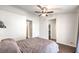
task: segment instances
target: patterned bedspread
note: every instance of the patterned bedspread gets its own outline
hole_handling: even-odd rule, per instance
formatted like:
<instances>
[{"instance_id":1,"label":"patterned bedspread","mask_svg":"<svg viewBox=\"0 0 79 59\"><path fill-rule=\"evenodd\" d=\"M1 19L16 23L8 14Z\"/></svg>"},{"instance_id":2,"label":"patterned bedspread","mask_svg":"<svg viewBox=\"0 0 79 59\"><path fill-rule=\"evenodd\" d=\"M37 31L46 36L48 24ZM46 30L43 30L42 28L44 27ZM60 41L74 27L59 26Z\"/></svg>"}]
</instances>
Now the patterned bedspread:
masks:
<instances>
[{"instance_id":1,"label":"patterned bedspread","mask_svg":"<svg viewBox=\"0 0 79 59\"><path fill-rule=\"evenodd\" d=\"M21 40L17 41L18 46L19 46L21 51L24 53L57 53L59 50L58 44L56 42L48 40L41 38L36 37L38 38L33 38Z\"/></svg>"}]
</instances>

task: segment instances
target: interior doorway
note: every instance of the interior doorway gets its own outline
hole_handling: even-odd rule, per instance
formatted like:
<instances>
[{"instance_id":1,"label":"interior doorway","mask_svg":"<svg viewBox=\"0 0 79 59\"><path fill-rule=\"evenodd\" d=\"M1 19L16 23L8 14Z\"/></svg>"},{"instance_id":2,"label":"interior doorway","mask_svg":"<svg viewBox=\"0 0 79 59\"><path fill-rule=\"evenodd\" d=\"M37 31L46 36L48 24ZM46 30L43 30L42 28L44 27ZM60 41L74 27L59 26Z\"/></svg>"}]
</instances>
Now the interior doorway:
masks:
<instances>
[{"instance_id":1,"label":"interior doorway","mask_svg":"<svg viewBox=\"0 0 79 59\"><path fill-rule=\"evenodd\" d=\"M49 40L55 40L56 42L56 19L52 19L48 21L49 25L48 23L48 36Z\"/></svg>"},{"instance_id":2,"label":"interior doorway","mask_svg":"<svg viewBox=\"0 0 79 59\"><path fill-rule=\"evenodd\" d=\"M30 20L26 20L26 39L33 37L32 36L32 21Z\"/></svg>"}]
</instances>

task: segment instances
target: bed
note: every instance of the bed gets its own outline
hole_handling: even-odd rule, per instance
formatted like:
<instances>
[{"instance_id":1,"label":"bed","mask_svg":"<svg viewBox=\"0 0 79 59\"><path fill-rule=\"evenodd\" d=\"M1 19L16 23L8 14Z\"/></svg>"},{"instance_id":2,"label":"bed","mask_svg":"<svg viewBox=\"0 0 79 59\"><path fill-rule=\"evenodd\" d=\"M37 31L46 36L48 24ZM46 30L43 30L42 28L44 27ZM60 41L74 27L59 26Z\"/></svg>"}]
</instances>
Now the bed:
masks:
<instances>
[{"instance_id":1,"label":"bed","mask_svg":"<svg viewBox=\"0 0 79 59\"><path fill-rule=\"evenodd\" d=\"M33 38L27 39L17 41L17 43L19 47L21 52L24 53L55 53L59 52L59 47L57 43L53 41L44 39L42 38L37 37Z\"/></svg>"},{"instance_id":2,"label":"bed","mask_svg":"<svg viewBox=\"0 0 79 59\"><path fill-rule=\"evenodd\" d=\"M12 38L8 38L1 40L0 45L0 53L55 53L59 52L59 47L57 43L53 41L44 39L42 38L37 37L33 38L27 39L22 40L24 39L17 41L16 41Z\"/></svg>"}]
</instances>

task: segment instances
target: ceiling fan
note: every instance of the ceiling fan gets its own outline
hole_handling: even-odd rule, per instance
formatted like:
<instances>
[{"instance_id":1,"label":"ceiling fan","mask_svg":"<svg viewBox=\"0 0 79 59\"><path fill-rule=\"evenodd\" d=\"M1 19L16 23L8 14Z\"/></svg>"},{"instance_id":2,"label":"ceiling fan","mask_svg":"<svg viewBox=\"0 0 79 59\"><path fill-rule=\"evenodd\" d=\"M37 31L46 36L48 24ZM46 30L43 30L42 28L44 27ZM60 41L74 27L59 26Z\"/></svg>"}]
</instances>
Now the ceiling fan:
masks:
<instances>
[{"instance_id":1,"label":"ceiling fan","mask_svg":"<svg viewBox=\"0 0 79 59\"><path fill-rule=\"evenodd\" d=\"M35 11L35 13L40 13L39 16L48 16L49 13L53 13L53 11L48 11L48 8L40 6L41 5L37 5L37 7L41 9L41 11Z\"/></svg>"}]
</instances>

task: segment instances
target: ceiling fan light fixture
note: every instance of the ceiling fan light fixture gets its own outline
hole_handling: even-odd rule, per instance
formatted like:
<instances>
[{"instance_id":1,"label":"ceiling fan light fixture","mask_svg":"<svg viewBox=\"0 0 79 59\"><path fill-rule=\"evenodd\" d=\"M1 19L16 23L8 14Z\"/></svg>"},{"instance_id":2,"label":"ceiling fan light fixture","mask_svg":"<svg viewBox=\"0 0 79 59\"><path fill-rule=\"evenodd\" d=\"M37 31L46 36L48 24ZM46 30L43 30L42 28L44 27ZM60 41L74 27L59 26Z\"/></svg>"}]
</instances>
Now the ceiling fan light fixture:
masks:
<instances>
[{"instance_id":1,"label":"ceiling fan light fixture","mask_svg":"<svg viewBox=\"0 0 79 59\"><path fill-rule=\"evenodd\" d=\"M46 16L46 14L42 14L41 16Z\"/></svg>"},{"instance_id":2,"label":"ceiling fan light fixture","mask_svg":"<svg viewBox=\"0 0 79 59\"><path fill-rule=\"evenodd\" d=\"M46 12L47 10L45 6L43 9L43 12Z\"/></svg>"},{"instance_id":3,"label":"ceiling fan light fixture","mask_svg":"<svg viewBox=\"0 0 79 59\"><path fill-rule=\"evenodd\" d=\"M40 15L42 16L49 16L45 13L43 14Z\"/></svg>"}]
</instances>

